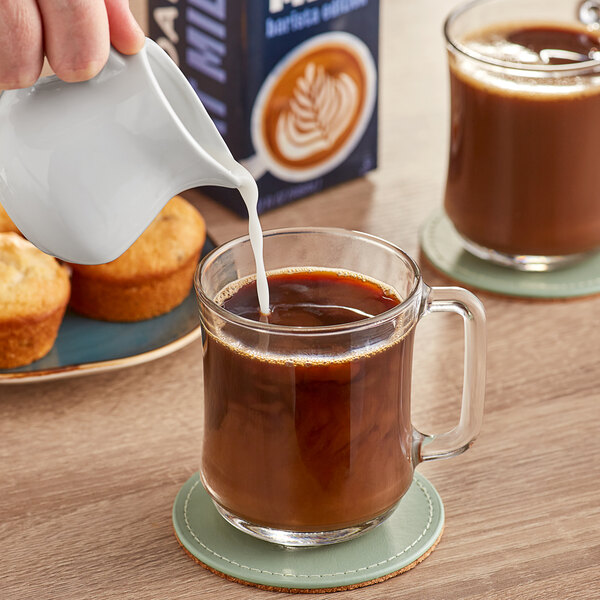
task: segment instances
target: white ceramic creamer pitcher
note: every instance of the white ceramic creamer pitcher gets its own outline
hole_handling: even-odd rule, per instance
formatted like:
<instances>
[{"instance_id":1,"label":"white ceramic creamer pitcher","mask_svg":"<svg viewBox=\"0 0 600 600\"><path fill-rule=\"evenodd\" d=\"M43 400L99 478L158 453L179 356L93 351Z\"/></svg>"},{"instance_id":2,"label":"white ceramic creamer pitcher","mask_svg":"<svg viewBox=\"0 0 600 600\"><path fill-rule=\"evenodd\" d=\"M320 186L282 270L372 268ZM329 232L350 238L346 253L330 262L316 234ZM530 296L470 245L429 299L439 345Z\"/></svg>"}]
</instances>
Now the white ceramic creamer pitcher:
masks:
<instances>
[{"instance_id":1,"label":"white ceramic creamer pitcher","mask_svg":"<svg viewBox=\"0 0 600 600\"><path fill-rule=\"evenodd\" d=\"M32 88L6 91L0 97L0 202L22 233L43 251L70 262L93 264L108 262L123 253L141 234L172 196L192 187L206 185L239 187L245 171L233 158L196 94L176 65L158 45L148 39L142 51L135 56L125 56L112 49L108 63L98 76L84 83L66 83L53 76L40 79Z\"/></svg>"}]
</instances>

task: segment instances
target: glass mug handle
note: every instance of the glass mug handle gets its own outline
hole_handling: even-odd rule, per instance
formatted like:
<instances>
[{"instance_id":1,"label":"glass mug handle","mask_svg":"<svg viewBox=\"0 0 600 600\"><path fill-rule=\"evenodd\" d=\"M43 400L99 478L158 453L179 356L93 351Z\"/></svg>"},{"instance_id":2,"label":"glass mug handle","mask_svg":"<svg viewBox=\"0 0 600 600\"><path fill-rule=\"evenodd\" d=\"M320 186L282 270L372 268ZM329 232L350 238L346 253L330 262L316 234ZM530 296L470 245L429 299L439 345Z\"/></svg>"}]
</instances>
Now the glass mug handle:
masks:
<instances>
[{"instance_id":1,"label":"glass mug handle","mask_svg":"<svg viewBox=\"0 0 600 600\"><path fill-rule=\"evenodd\" d=\"M421 307L421 317L433 312L450 312L458 314L463 317L465 342L463 389L461 410L459 423L452 429L444 433L429 435L414 431L414 451L415 465L421 462L456 456L467 450L472 444L479 432L482 422L485 390L486 346L486 321L484 307L480 300L467 290L457 287L429 287L424 284L424 294Z\"/></svg>"}]
</instances>

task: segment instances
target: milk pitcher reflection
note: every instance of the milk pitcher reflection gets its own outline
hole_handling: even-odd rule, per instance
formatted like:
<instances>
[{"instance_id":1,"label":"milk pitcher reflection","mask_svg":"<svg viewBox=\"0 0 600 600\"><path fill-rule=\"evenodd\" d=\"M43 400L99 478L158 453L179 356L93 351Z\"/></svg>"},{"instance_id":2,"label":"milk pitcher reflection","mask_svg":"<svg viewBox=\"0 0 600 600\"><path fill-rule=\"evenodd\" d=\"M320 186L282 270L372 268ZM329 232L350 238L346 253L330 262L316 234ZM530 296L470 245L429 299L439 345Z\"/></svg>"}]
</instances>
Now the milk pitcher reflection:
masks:
<instances>
[{"instance_id":1,"label":"milk pitcher reflection","mask_svg":"<svg viewBox=\"0 0 600 600\"><path fill-rule=\"evenodd\" d=\"M200 473L202 481L223 517L239 529L263 539L293 546L328 544L352 538L386 520L411 485L414 469L420 461L455 455L467 449L478 432L482 418L485 359L485 317L479 300L461 288L430 288L424 284L416 264L398 248L378 238L346 230L313 228L270 231L264 235L265 262L269 275L270 315L261 315L257 301L251 249L248 238L237 239L215 250L200 264L196 278L204 334L204 427ZM454 311L464 316L466 339L465 383L460 424L450 432L429 437L412 428L410 412L413 337L418 319L432 311Z\"/></svg>"}]
</instances>

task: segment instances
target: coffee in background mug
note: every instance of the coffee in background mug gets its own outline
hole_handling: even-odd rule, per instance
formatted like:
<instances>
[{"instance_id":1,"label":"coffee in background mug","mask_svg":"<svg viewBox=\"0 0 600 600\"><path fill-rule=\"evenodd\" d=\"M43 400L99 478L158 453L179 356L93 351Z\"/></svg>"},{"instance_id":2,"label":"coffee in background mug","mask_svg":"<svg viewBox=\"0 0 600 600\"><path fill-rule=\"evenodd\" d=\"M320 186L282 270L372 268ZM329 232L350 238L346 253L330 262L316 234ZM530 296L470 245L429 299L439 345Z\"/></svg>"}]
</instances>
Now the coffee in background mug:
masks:
<instances>
[{"instance_id":1,"label":"coffee in background mug","mask_svg":"<svg viewBox=\"0 0 600 600\"><path fill-rule=\"evenodd\" d=\"M414 469L421 461L457 455L468 448L479 430L482 418L485 374L485 318L482 305L474 295L460 288L428 288L413 260L394 245L369 235L331 228L299 228L265 232L264 254L270 282L271 313L266 319L258 311L252 251L247 236L228 243L209 254L200 265L195 279L204 334L204 422L200 476L222 517L241 530L265 540L292 546L328 544L352 538L385 521L411 485ZM411 387L413 340L416 324L423 315L439 311L456 312L465 318L465 380L460 422L452 431L431 437L420 433L411 424Z\"/></svg>"},{"instance_id":2,"label":"coffee in background mug","mask_svg":"<svg viewBox=\"0 0 600 600\"><path fill-rule=\"evenodd\" d=\"M572 0L478 0L459 8L448 17L445 28L450 70L451 98L450 150L445 203L445 210L462 238L466 249L481 258L523 270L545 270L577 260L600 247L600 189L598 185L598 133L600 129L600 32L589 2L579 3Z\"/></svg>"}]
</instances>

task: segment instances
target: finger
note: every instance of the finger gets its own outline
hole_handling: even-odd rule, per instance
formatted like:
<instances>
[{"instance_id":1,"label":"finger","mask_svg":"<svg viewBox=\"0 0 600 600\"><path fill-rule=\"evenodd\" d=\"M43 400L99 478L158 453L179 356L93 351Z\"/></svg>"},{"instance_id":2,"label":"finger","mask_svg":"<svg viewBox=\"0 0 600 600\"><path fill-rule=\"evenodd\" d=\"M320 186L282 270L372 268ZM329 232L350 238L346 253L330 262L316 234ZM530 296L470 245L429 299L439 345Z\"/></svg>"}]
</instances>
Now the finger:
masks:
<instances>
[{"instance_id":1,"label":"finger","mask_svg":"<svg viewBox=\"0 0 600 600\"><path fill-rule=\"evenodd\" d=\"M0 89L14 89L32 86L40 75L43 62L43 34L40 14L35 0L0 0Z\"/></svg>"},{"instance_id":2,"label":"finger","mask_svg":"<svg viewBox=\"0 0 600 600\"><path fill-rule=\"evenodd\" d=\"M58 76L65 81L71 82L88 80L98 74L107 61L110 47L108 22L104 0L38 0L43 22L45 51L50 64Z\"/></svg>"},{"instance_id":3,"label":"finger","mask_svg":"<svg viewBox=\"0 0 600 600\"><path fill-rule=\"evenodd\" d=\"M105 0L105 3L108 16L111 42L114 47L123 54L134 54L141 50L145 41L145 35L133 16L129 8L128 0Z\"/></svg>"}]
</instances>

